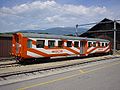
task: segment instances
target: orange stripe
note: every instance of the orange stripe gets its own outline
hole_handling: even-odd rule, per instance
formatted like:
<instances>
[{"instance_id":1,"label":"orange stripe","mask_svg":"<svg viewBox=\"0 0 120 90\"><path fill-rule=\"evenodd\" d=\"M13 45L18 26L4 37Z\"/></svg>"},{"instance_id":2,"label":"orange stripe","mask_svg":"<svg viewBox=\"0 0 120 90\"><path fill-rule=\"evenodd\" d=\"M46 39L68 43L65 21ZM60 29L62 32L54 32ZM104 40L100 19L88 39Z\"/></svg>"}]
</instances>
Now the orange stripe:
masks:
<instances>
[{"instance_id":1,"label":"orange stripe","mask_svg":"<svg viewBox=\"0 0 120 90\"><path fill-rule=\"evenodd\" d=\"M86 53L88 54L95 50L96 48L97 50L97 47L93 49ZM109 49L111 48L107 48L107 49L103 51L98 51L101 52L105 52Z\"/></svg>"},{"instance_id":2,"label":"orange stripe","mask_svg":"<svg viewBox=\"0 0 120 90\"><path fill-rule=\"evenodd\" d=\"M32 48L28 49L28 51L41 55L45 57L48 57L49 55L40 51L36 50Z\"/></svg>"},{"instance_id":3,"label":"orange stripe","mask_svg":"<svg viewBox=\"0 0 120 90\"><path fill-rule=\"evenodd\" d=\"M60 56L65 56L70 55L66 53L58 54L47 54L37 50L33 49L28 49L28 51L35 53L39 55L41 55L45 57L49 57Z\"/></svg>"},{"instance_id":4,"label":"orange stripe","mask_svg":"<svg viewBox=\"0 0 120 90\"><path fill-rule=\"evenodd\" d=\"M88 52L86 53L88 54L95 50L96 49L98 48L96 47L94 48Z\"/></svg>"},{"instance_id":5,"label":"orange stripe","mask_svg":"<svg viewBox=\"0 0 120 90\"><path fill-rule=\"evenodd\" d=\"M36 50L31 48L29 49L28 50L28 51L41 55L45 57L49 57L58 56L63 56L70 55L66 53L58 54L47 54L38 50Z\"/></svg>"},{"instance_id":6,"label":"orange stripe","mask_svg":"<svg viewBox=\"0 0 120 90\"><path fill-rule=\"evenodd\" d=\"M69 51L74 53L75 54L80 54L80 53L68 47L63 47Z\"/></svg>"},{"instance_id":7,"label":"orange stripe","mask_svg":"<svg viewBox=\"0 0 120 90\"><path fill-rule=\"evenodd\" d=\"M27 55L23 57L25 58L23 59L30 58L34 58L34 57Z\"/></svg>"},{"instance_id":8,"label":"orange stripe","mask_svg":"<svg viewBox=\"0 0 120 90\"><path fill-rule=\"evenodd\" d=\"M32 44L36 45L36 41L32 40Z\"/></svg>"},{"instance_id":9,"label":"orange stripe","mask_svg":"<svg viewBox=\"0 0 120 90\"><path fill-rule=\"evenodd\" d=\"M103 52L105 52L109 49L111 49L109 47Z\"/></svg>"},{"instance_id":10,"label":"orange stripe","mask_svg":"<svg viewBox=\"0 0 120 90\"><path fill-rule=\"evenodd\" d=\"M76 48L80 50L80 47Z\"/></svg>"}]
</instances>

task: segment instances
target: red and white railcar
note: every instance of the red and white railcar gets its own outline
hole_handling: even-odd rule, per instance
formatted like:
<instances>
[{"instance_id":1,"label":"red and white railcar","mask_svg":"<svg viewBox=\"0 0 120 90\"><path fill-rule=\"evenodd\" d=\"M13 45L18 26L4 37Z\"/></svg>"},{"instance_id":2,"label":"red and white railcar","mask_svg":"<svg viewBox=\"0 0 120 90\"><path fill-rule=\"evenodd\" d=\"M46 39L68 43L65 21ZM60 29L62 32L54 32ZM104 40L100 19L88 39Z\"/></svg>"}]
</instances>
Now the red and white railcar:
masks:
<instances>
[{"instance_id":1,"label":"red and white railcar","mask_svg":"<svg viewBox=\"0 0 120 90\"><path fill-rule=\"evenodd\" d=\"M100 53L109 53L111 51L111 47L110 42L109 40L101 39L92 38L74 37L70 36L54 35L43 34L27 33L17 33L13 35L12 46L12 55L18 58L18 60L22 60L32 58L41 58L52 57L75 56L87 56L91 54Z\"/></svg>"}]
</instances>

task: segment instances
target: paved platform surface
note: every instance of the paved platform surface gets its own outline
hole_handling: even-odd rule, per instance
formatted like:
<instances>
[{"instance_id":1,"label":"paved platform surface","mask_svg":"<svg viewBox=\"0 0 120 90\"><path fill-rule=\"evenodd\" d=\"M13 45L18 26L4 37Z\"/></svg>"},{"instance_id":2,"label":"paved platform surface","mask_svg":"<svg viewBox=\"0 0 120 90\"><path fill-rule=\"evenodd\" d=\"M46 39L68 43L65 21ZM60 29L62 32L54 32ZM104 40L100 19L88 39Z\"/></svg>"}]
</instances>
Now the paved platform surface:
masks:
<instances>
[{"instance_id":1,"label":"paved platform surface","mask_svg":"<svg viewBox=\"0 0 120 90\"><path fill-rule=\"evenodd\" d=\"M109 62L100 64L98 63L94 64L90 63L91 65L90 67L86 67L78 70L78 69L71 71L63 73L52 75L45 77L29 80L21 82L11 84L7 85L0 86L0 90L120 90L120 62L119 58L117 59L111 59L115 61L111 62ZM103 60L102 62L104 62Z\"/></svg>"},{"instance_id":2,"label":"paved platform surface","mask_svg":"<svg viewBox=\"0 0 120 90\"><path fill-rule=\"evenodd\" d=\"M0 69L0 74L11 73L16 72L27 71L37 69L43 69L44 68L56 66L67 65L75 63L80 63L88 61L94 61L103 59L107 59L116 57L120 57L120 55L113 55L115 56L111 55L106 55L108 56L103 56L95 57L80 59L71 60L56 62L44 63L38 64L28 65L22 66L18 67L20 66L15 67L1 68Z\"/></svg>"}]
</instances>

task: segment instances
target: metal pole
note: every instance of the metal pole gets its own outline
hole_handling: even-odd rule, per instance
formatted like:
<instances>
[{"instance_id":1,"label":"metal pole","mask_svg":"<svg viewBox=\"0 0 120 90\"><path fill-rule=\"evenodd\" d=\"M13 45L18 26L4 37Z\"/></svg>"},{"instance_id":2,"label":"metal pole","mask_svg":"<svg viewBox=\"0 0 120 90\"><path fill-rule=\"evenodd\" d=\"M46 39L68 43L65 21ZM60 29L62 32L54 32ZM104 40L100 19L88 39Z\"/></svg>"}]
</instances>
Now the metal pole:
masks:
<instances>
[{"instance_id":1,"label":"metal pole","mask_svg":"<svg viewBox=\"0 0 120 90\"><path fill-rule=\"evenodd\" d=\"M117 53L116 52L116 29L117 31L116 26L116 21L114 19L114 45L113 54Z\"/></svg>"},{"instance_id":2,"label":"metal pole","mask_svg":"<svg viewBox=\"0 0 120 90\"><path fill-rule=\"evenodd\" d=\"M78 29L77 31L78 27L78 23L76 26L76 38L78 35Z\"/></svg>"}]
</instances>

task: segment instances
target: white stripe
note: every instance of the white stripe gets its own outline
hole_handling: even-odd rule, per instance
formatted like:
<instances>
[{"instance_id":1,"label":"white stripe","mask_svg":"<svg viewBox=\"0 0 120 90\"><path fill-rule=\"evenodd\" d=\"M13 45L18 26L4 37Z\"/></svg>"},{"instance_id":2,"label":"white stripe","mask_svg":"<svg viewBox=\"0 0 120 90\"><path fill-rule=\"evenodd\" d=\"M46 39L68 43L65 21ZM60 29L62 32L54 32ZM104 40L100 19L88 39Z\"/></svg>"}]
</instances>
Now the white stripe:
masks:
<instances>
[{"instance_id":1,"label":"white stripe","mask_svg":"<svg viewBox=\"0 0 120 90\"><path fill-rule=\"evenodd\" d=\"M61 50L64 51L58 54L60 54L64 53L71 54L75 54L73 53L68 50L64 49L52 49L47 50L43 48L37 48L35 47L37 46L32 44L32 48L36 50L40 51L47 54L57 54L52 52L54 50L54 51L57 50Z\"/></svg>"},{"instance_id":2,"label":"white stripe","mask_svg":"<svg viewBox=\"0 0 120 90\"><path fill-rule=\"evenodd\" d=\"M110 47L108 46L105 48L97 48L93 51L89 53L101 52L102 51L103 52ZM101 49L101 50L100 51L100 49Z\"/></svg>"},{"instance_id":3,"label":"white stripe","mask_svg":"<svg viewBox=\"0 0 120 90\"><path fill-rule=\"evenodd\" d=\"M109 49L105 52L109 52L111 50Z\"/></svg>"},{"instance_id":4,"label":"white stripe","mask_svg":"<svg viewBox=\"0 0 120 90\"><path fill-rule=\"evenodd\" d=\"M91 47L86 51L88 52L95 48L96 47Z\"/></svg>"},{"instance_id":5,"label":"white stripe","mask_svg":"<svg viewBox=\"0 0 120 90\"><path fill-rule=\"evenodd\" d=\"M38 58L39 57L44 57L40 55L29 51L27 51L27 55L29 56Z\"/></svg>"},{"instance_id":6,"label":"white stripe","mask_svg":"<svg viewBox=\"0 0 120 90\"><path fill-rule=\"evenodd\" d=\"M63 48L63 52L69 54L76 54L70 51L65 49L64 50Z\"/></svg>"},{"instance_id":7,"label":"white stripe","mask_svg":"<svg viewBox=\"0 0 120 90\"><path fill-rule=\"evenodd\" d=\"M80 49L78 49L74 47L70 48L74 50L79 53L80 53Z\"/></svg>"}]
</instances>

